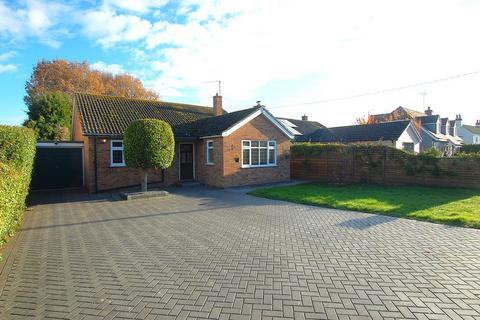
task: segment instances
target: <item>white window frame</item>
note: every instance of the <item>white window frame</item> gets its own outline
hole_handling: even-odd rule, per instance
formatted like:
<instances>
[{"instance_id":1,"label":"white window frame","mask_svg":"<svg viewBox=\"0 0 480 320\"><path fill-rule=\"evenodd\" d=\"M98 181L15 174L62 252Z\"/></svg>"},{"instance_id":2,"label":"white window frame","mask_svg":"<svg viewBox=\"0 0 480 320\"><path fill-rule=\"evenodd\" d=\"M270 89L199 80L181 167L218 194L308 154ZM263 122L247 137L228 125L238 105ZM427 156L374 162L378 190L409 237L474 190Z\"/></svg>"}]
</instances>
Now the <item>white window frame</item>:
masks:
<instances>
[{"instance_id":1,"label":"white window frame","mask_svg":"<svg viewBox=\"0 0 480 320\"><path fill-rule=\"evenodd\" d=\"M207 140L206 143L206 164L209 165L214 165L214 159L213 161L214 153L214 141L212 140ZM209 156L209 151L211 150L211 160Z\"/></svg>"},{"instance_id":2,"label":"white window frame","mask_svg":"<svg viewBox=\"0 0 480 320\"><path fill-rule=\"evenodd\" d=\"M241 167L244 168L254 168L269 167L273 167L277 166L277 144L275 140L259 140L253 139L255 140L242 140L241 143ZM260 141L266 141L267 143L267 164L263 164L253 165L251 164L252 156L252 148L251 146L253 141L258 141L260 145ZM244 150L249 150L249 164L244 164L243 157L244 154ZM274 149L274 163L270 163L270 150ZM244 146L244 142L248 142L250 146ZM273 146L270 146L270 143L273 143ZM259 162L260 160L260 154L259 156ZM258 148L260 153L260 148Z\"/></svg>"},{"instance_id":3,"label":"white window frame","mask_svg":"<svg viewBox=\"0 0 480 320\"><path fill-rule=\"evenodd\" d=\"M126 166L125 162L124 151L124 145L123 140L110 140L110 166L113 167L122 167ZM113 163L113 151L122 151L122 163ZM122 147L114 147L113 144L115 142L120 142L122 143Z\"/></svg>"}]
</instances>

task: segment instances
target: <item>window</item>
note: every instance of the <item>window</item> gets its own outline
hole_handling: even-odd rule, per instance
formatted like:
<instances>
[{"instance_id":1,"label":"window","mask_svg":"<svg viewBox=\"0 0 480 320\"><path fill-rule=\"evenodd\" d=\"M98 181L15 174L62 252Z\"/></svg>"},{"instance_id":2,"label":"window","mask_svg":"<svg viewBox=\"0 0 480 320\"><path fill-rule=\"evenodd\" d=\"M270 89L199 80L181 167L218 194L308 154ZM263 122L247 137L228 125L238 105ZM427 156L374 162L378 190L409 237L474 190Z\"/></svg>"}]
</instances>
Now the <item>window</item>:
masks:
<instances>
[{"instance_id":1,"label":"window","mask_svg":"<svg viewBox=\"0 0 480 320\"><path fill-rule=\"evenodd\" d=\"M121 140L111 140L110 145L110 152L111 166L125 166L124 156L124 152L123 141Z\"/></svg>"},{"instance_id":2,"label":"window","mask_svg":"<svg viewBox=\"0 0 480 320\"><path fill-rule=\"evenodd\" d=\"M403 150L407 151L408 152L412 152L413 154L414 150L414 143L410 143L404 142L403 145Z\"/></svg>"},{"instance_id":3,"label":"window","mask_svg":"<svg viewBox=\"0 0 480 320\"><path fill-rule=\"evenodd\" d=\"M207 140L206 160L206 163L209 164L214 164L213 157L213 153L214 149L213 140L209 140L208 142Z\"/></svg>"},{"instance_id":4,"label":"window","mask_svg":"<svg viewBox=\"0 0 480 320\"><path fill-rule=\"evenodd\" d=\"M242 140L242 167L253 167L276 166L276 157L277 153L276 146L276 141L256 140Z\"/></svg>"}]
</instances>

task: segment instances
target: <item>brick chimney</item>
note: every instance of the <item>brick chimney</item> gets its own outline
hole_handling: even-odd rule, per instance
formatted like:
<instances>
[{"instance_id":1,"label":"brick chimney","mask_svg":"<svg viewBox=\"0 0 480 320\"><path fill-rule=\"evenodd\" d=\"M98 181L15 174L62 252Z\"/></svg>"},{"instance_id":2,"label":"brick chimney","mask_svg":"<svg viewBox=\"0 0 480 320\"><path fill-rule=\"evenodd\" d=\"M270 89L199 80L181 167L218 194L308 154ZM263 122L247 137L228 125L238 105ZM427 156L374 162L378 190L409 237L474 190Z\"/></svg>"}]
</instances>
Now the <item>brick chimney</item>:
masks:
<instances>
[{"instance_id":1,"label":"brick chimney","mask_svg":"<svg viewBox=\"0 0 480 320\"><path fill-rule=\"evenodd\" d=\"M427 110L424 111L426 115L427 114L429 116L431 116L433 113L433 111L430 107L430 105L427 109Z\"/></svg>"},{"instance_id":2,"label":"brick chimney","mask_svg":"<svg viewBox=\"0 0 480 320\"><path fill-rule=\"evenodd\" d=\"M222 96L218 95L218 92L213 98L213 106L214 114L217 116L221 116L223 113L222 100Z\"/></svg>"},{"instance_id":3,"label":"brick chimney","mask_svg":"<svg viewBox=\"0 0 480 320\"><path fill-rule=\"evenodd\" d=\"M308 116L304 114L301 118L302 121L308 121Z\"/></svg>"},{"instance_id":4,"label":"brick chimney","mask_svg":"<svg viewBox=\"0 0 480 320\"><path fill-rule=\"evenodd\" d=\"M475 126L480 128L480 120L478 120L477 119L476 124Z\"/></svg>"}]
</instances>

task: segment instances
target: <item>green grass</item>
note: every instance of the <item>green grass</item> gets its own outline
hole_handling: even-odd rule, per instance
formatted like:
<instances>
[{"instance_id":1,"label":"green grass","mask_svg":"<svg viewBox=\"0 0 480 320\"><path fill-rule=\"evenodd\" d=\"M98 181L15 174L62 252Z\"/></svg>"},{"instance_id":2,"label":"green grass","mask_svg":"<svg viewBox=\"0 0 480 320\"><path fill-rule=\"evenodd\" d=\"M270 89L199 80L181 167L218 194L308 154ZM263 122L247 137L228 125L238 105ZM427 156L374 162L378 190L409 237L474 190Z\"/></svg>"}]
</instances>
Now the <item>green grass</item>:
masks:
<instances>
[{"instance_id":1,"label":"green grass","mask_svg":"<svg viewBox=\"0 0 480 320\"><path fill-rule=\"evenodd\" d=\"M435 188L411 186L346 185L331 185L311 183L292 186L278 187L257 189L249 193L256 196L318 206L340 209L352 210L386 215L398 217L415 219L467 227L480 228L480 190L476 189L454 188Z\"/></svg>"}]
</instances>

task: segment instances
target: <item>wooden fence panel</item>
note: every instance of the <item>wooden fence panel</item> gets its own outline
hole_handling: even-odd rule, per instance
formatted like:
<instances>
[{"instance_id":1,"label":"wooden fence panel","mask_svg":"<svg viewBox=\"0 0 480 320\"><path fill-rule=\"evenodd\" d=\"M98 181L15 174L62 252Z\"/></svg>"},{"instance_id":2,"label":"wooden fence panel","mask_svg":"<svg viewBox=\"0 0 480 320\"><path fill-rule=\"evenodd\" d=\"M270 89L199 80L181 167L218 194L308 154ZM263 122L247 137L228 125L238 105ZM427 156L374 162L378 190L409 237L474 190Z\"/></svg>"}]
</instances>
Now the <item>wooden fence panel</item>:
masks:
<instances>
[{"instance_id":1,"label":"wooden fence panel","mask_svg":"<svg viewBox=\"0 0 480 320\"><path fill-rule=\"evenodd\" d=\"M325 152L319 155L306 157L292 156L291 161L291 179L298 179L331 183L354 183L361 182L390 185L413 185L447 187L469 187L480 188L480 161L474 159L444 158L436 160L438 170L432 172L428 171L409 173L407 169L407 159L394 150L384 150L361 156L352 152L342 152L334 150Z\"/></svg>"}]
</instances>

